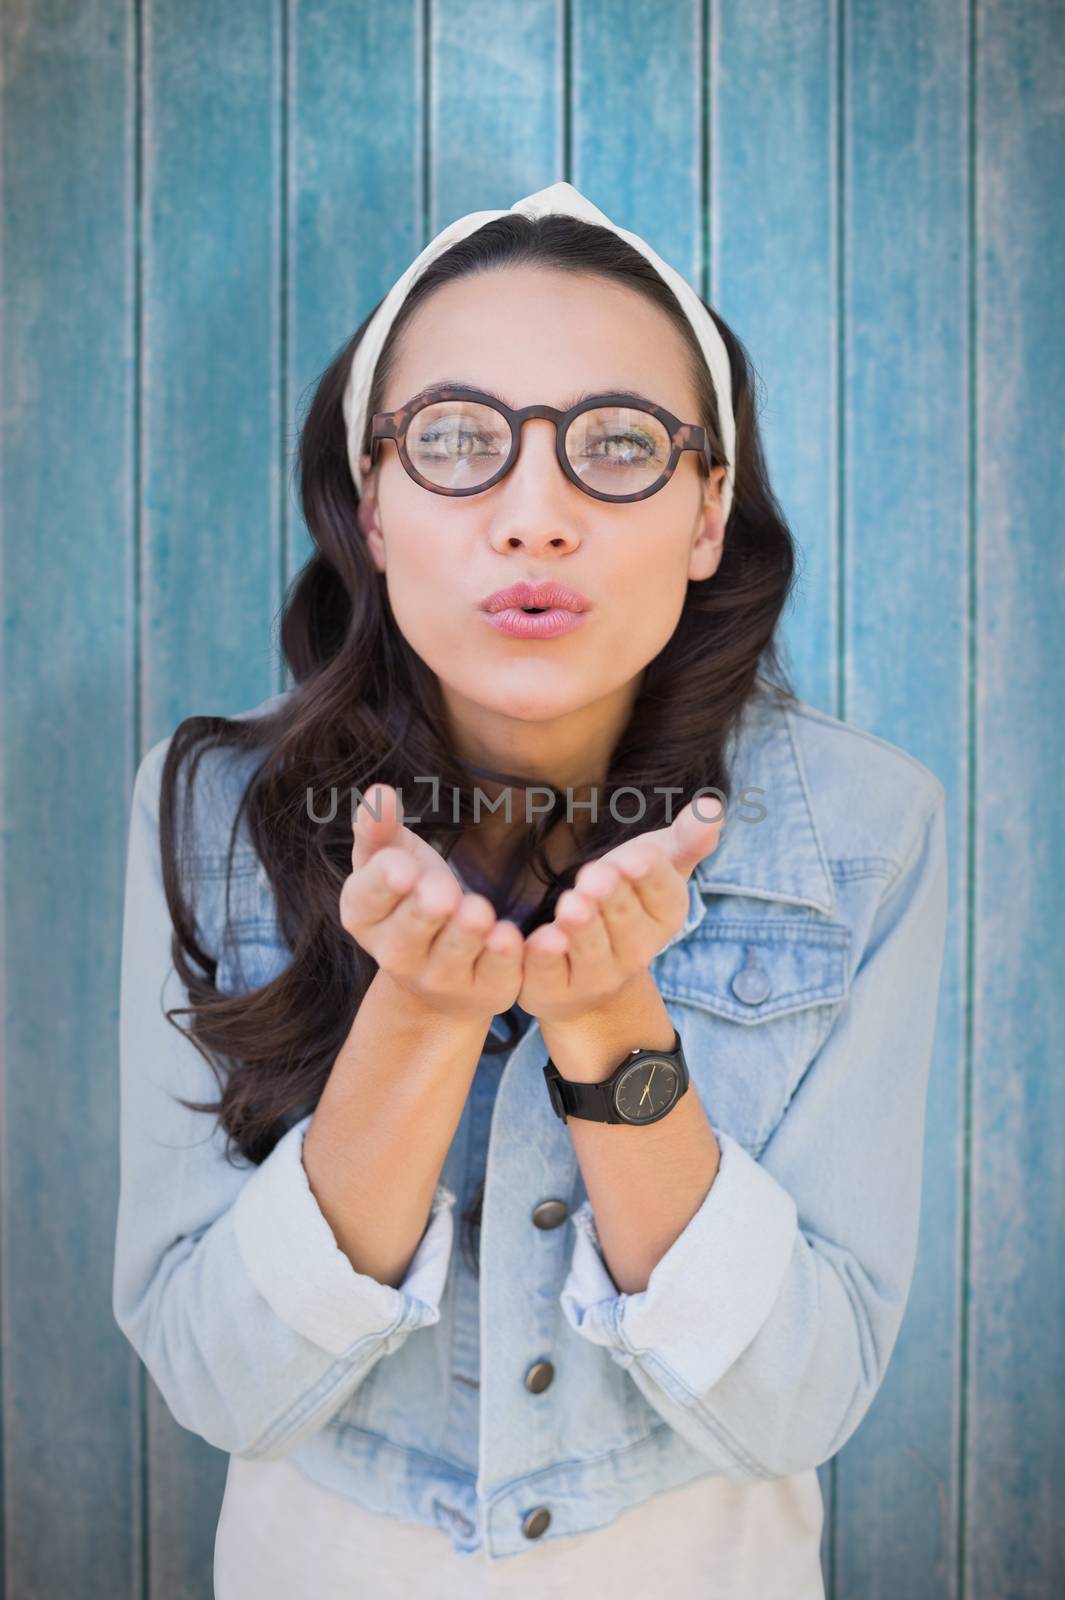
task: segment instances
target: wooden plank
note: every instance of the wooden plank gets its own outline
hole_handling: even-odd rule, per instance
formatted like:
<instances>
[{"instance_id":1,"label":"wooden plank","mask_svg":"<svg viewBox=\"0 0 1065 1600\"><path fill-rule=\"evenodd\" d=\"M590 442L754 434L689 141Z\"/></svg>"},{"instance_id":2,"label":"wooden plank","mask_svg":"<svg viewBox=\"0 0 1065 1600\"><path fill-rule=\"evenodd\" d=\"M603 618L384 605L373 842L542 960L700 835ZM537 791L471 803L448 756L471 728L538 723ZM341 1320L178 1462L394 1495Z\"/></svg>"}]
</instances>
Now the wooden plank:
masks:
<instances>
[{"instance_id":1,"label":"wooden plank","mask_svg":"<svg viewBox=\"0 0 1065 1600\"><path fill-rule=\"evenodd\" d=\"M428 119L427 215L424 242L453 218L479 208L507 209L519 198L564 177L561 133L564 104L562 77L564 41L561 9L551 0L511 0L486 6L478 0L448 0L448 4L431 7L426 115Z\"/></svg>"},{"instance_id":2,"label":"wooden plank","mask_svg":"<svg viewBox=\"0 0 1065 1600\"><path fill-rule=\"evenodd\" d=\"M256 703L277 687L269 625L280 599L280 355L282 244L283 11L271 0L235 0L224 8L199 0L148 0L143 14L144 147L142 415L142 565L141 666L144 744L149 745L190 713L228 713ZM148 1591L171 1600L210 1594L214 1537L228 1457L174 1422L154 1383L148 1383Z\"/></svg>"},{"instance_id":3,"label":"wooden plank","mask_svg":"<svg viewBox=\"0 0 1065 1600\"><path fill-rule=\"evenodd\" d=\"M714 22L705 44L708 91L708 283L714 304L745 344L757 373L759 419L771 483L800 548L800 580L781 627L799 695L826 711L839 715L836 661L839 646L838 319L836 243L836 133L835 46L831 9L817 0L766 0L754 7L739 0L724 0L710 11Z\"/></svg>"},{"instance_id":4,"label":"wooden plank","mask_svg":"<svg viewBox=\"0 0 1065 1600\"><path fill-rule=\"evenodd\" d=\"M780 628L796 690L802 698L832 714L840 715L837 684L839 564L837 300L835 225L837 112L833 77L834 39L830 9L807 0L791 5L772 0L754 7L726 0L707 11L712 23L703 46L706 93L707 296L744 344L756 373L757 410L770 481L799 548L797 586ZM825 1509L821 1559L828 1595L845 1592L834 1588L835 1461L818 1469Z\"/></svg>"},{"instance_id":5,"label":"wooden plank","mask_svg":"<svg viewBox=\"0 0 1065 1600\"><path fill-rule=\"evenodd\" d=\"M1065 31L1060 3L1032 0L1027 5L983 3L976 12L974 459L972 473L976 550L973 814L975 860L972 1010L971 1240L964 1460L966 1491L963 1556L967 1595L977 1600L1058 1594L1065 1583L1065 1531L1060 1487L1065 1475L1062 1368L1065 1272L1061 1225L1065 1209L1065 1102L1060 1091L1065 992L1055 976L1065 930L1065 846L1060 814L1065 772L1060 698L1065 654L1065 570L1062 563L1062 441L1065 436L1065 327L1061 306L1065 239L1061 184L1065 161Z\"/></svg>"},{"instance_id":6,"label":"wooden plank","mask_svg":"<svg viewBox=\"0 0 1065 1600\"><path fill-rule=\"evenodd\" d=\"M701 8L697 0L684 0L651 13L639 0L580 0L574 5L571 74L571 166L575 185L616 222L640 234L699 292L703 290Z\"/></svg>"},{"instance_id":7,"label":"wooden plank","mask_svg":"<svg viewBox=\"0 0 1065 1600\"><path fill-rule=\"evenodd\" d=\"M841 715L903 747L931 768L947 786L950 916L927 1110L921 1228L912 1291L887 1377L863 1425L837 1458L836 1592L934 1600L955 1593L955 1553L960 1490L957 1462L963 1149L957 1133L963 1115L969 742L967 665L969 410L966 381L968 332L967 73L965 13L901 4L889 8L862 5L848 10L841 40L840 320L843 370L842 517L843 553Z\"/></svg>"},{"instance_id":8,"label":"wooden plank","mask_svg":"<svg viewBox=\"0 0 1065 1600\"><path fill-rule=\"evenodd\" d=\"M2 100L2 434L0 438L4 559L2 784L4 1061L3 1096L3 1334L4 1580L8 1596L76 1595L92 1600L132 1593L139 1559L140 1506L134 1404L139 1364L113 1324L110 1285L118 1179L116 998L127 805L132 776L134 703L130 678L133 430L133 30L128 8L113 0L5 6Z\"/></svg>"},{"instance_id":9,"label":"wooden plank","mask_svg":"<svg viewBox=\"0 0 1065 1600\"><path fill-rule=\"evenodd\" d=\"M190 713L227 713L261 700L275 688L277 673L269 627L280 598L280 315L281 249L282 14L274 0L236 0L222 8L205 0L148 0L144 10L143 421L143 667L146 741L150 744Z\"/></svg>"},{"instance_id":10,"label":"wooden plank","mask_svg":"<svg viewBox=\"0 0 1065 1600\"><path fill-rule=\"evenodd\" d=\"M355 7L339 21L335 0L303 0L294 11L290 55L289 150L286 325L285 478L290 476L299 424L320 375L425 242L422 236L424 187L422 116L423 52L420 0ZM294 485L287 496L287 578L294 578L313 551ZM346 48L337 50L337 28L342 27Z\"/></svg>"}]
</instances>

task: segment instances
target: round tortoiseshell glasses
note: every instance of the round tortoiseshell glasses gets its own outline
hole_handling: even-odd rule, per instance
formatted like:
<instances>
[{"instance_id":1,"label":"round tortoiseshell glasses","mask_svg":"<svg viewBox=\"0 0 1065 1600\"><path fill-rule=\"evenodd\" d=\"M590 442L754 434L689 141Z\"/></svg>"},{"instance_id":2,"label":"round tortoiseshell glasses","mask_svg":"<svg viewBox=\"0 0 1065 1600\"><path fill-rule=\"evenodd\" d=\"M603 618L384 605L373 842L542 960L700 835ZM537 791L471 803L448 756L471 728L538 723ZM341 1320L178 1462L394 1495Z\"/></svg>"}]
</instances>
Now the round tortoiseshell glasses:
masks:
<instances>
[{"instance_id":1,"label":"round tortoiseshell glasses","mask_svg":"<svg viewBox=\"0 0 1065 1600\"><path fill-rule=\"evenodd\" d=\"M614 502L638 501L657 492L670 480L684 450L698 451L709 475L713 462L703 426L683 422L664 408L623 393L590 396L564 412L547 405L532 405L516 410L478 390L454 387L425 390L394 411L373 415L369 459L375 460L380 440L393 438L408 476L429 491L451 497L481 493L502 479L518 459L524 421L535 418L552 421L556 428L556 454L561 469L576 486L597 499Z\"/></svg>"}]
</instances>

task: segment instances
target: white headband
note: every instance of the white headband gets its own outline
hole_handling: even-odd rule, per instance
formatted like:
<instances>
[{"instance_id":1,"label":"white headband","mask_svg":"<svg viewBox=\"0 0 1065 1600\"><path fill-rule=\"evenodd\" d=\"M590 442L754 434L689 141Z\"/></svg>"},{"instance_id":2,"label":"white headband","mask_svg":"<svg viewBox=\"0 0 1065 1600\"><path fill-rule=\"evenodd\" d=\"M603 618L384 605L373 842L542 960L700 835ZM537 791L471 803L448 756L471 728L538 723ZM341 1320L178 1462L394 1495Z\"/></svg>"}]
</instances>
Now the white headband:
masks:
<instances>
[{"instance_id":1,"label":"white headband","mask_svg":"<svg viewBox=\"0 0 1065 1600\"><path fill-rule=\"evenodd\" d=\"M713 319L685 279L637 235L616 225L568 182L557 182L516 202L508 211L488 210L468 213L449 224L427 245L393 285L368 324L355 351L343 397L343 413L347 430L347 457L357 493L362 494L359 460L370 388L385 338L411 287L424 269L450 246L492 220L515 212L534 219L553 213L569 214L610 229L645 256L673 291L694 330L710 372L716 394L723 447L727 463L721 496L726 524L733 499L735 428L731 395L731 371L727 350Z\"/></svg>"}]
</instances>

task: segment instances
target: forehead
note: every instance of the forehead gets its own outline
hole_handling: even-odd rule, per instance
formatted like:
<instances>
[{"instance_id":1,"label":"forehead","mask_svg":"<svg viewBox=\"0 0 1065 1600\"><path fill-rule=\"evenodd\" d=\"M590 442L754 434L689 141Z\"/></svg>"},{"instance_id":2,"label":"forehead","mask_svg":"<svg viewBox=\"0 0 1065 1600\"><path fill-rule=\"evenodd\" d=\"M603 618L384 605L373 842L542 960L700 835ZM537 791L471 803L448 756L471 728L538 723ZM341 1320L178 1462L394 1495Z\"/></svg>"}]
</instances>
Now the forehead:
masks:
<instances>
[{"instance_id":1,"label":"forehead","mask_svg":"<svg viewBox=\"0 0 1065 1600\"><path fill-rule=\"evenodd\" d=\"M642 294L610 279L524 265L481 272L442 286L418 307L404 331L382 405L392 410L429 385L454 378L497 395L513 407L545 402L566 410L580 394L629 390L643 395L687 420L694 420L695 397L686 342L668 317Z\"/></svg>"}]
</instances>

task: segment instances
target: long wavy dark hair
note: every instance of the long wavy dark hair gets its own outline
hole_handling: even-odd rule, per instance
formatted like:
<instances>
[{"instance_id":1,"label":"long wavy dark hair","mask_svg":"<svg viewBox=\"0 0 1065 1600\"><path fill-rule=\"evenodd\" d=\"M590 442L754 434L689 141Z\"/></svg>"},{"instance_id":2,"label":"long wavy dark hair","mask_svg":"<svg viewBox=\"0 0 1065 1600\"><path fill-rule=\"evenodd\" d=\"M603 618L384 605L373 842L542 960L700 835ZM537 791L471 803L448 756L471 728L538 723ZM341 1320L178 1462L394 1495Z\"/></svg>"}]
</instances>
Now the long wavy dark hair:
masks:
<instances>
[{"instance_id":1,"label":"long wavy dark hair","mask_svg":"<svg viewBox=\"0 0 1065 1600\"><path fill-rule=\"evenodd\" d=\"M289 589L281 617L281 647L295 685L274 709L253 719L194 715L179 723L169 743L161 777L159 849L173 929L172 958L191 1002L166 1013L191 1017L186 1031L211 1065L222 1095L217 1102L181 1101L190 1109L218 1116L227 1133L226 1154L260 1164L292 1122L314 1109L377 965L339 923L339 895L351 867L351 818L342 805L330 824L311 818L307 790L365 794L375 780L418 794L421 820L410 825L447 856L473 824L471 790L486 779L518 787L530 777L469 764L449 746L438 681L401 634L356 520L357 499L347 460L342 394L364 323L320 376L302 421L294 470L314 552ZM690 582L677 628L647 668L627 726L610 759L604 790L633 786L647 797L641 832L668 825L666 790L678 810L702 788L716 789L727 808L731 793L726 748L749 700L758 693L793 702L776 633L796 570L794 541L769 484L758 427L754 369L739 339L708 306L729 352L736 433L734 499L718 570L708 579ZM249 993L224 993L215 985L219 951L201 948L184 877L198 762L218 746L237 758L254 753L230 835L230 854L242 826L266 869L291 958L278 977ZM389 331L374 376L361 451L369 450L369 419L380 408L407 321L434 290L467 274L524 264L610 279L644 295L671 320L687 343L692 377L715 466L724 462L716 398L706 362L677 299L648 261L612 231L560 213L533 220L514 213L492 220L438 257L415 283ZM524 934L552 918L557 899L581 867L633 834L604 804L595 824L583 819L577 857L560 873L546 859L544 843L565 812L565 794L557 790L551 810L513 830L513 850L491 898L500 917L514 902L514 886L530 868L545 891L519 924ZM475 1269L483 1182L464 1220L463 1245ZM417 777L428 772L440 776L441 813L426 811ZM520 1032L520 1018L511 1010L506 1037L486 1039L487 1052L510 1052ZM450 800L456 790L462 799L456 823Z\"/></svg>"}]
</instances>

